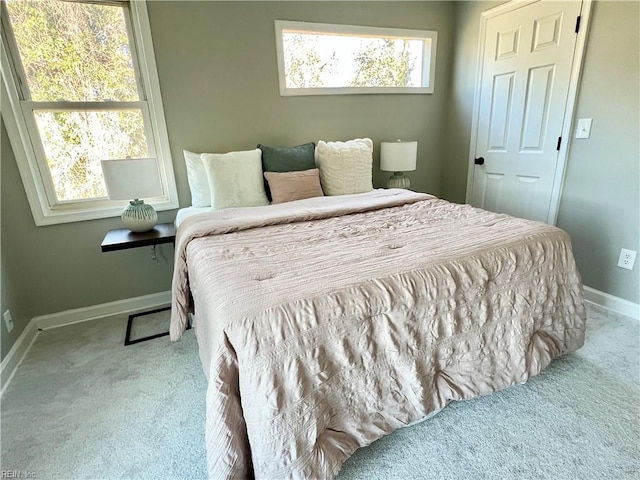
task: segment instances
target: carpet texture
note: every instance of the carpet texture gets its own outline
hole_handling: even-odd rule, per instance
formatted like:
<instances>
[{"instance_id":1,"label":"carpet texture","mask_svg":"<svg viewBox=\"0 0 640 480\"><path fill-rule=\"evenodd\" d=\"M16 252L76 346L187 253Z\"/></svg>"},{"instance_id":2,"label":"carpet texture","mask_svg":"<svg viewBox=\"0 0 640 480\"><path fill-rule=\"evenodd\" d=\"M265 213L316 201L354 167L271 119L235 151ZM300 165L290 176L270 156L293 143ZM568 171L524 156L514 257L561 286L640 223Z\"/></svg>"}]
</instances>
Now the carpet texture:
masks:
<instances>
[{"instance_id":1,"label":"carpet texture","mask_svg":"<svg viewBox=\"0 0 640 480\"><path fill-rule=\"evenodd\" d=\"M35 475L38 479L59 478L197 479L207 477L204 444L204 402L206 385L200 364L193 330L186 333L181 342L170 344L167 337L126 347L122 346L127 316L116 316L41 332L1 401L1 469ZM445 479L637 479L640 475L640 322L588 305L587 343L579 352L556 359L542 374L525 384L475 400L453 403L427 421L398 431L357 452L344 464L339 480L380 480L420 478ZM144 332L144 325L138 324L135 337L153 332ZM148 323L157 331L157 320Z\"/></svg>"}]
</instances>

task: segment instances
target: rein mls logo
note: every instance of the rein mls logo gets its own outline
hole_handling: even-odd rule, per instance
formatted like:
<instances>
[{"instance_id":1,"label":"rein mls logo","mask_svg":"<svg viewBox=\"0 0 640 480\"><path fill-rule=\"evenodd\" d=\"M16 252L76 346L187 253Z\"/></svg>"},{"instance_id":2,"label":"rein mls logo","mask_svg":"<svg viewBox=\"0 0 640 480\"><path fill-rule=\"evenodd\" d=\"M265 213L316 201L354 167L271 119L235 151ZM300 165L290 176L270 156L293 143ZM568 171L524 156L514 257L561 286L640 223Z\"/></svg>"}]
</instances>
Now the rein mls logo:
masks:
<instances>
[{"instance_id":1,"label":"rein mls logo","mask_svg":"<svg viewBox=\"0 0 640 480\"><path fill-rule=\"evenodd\" d=\"M1 470L1 478L10 478L19 479L23 478L28 479L33 479L37 478L37 474L35 472L15 470Z\"/></svg>"}]
</instances>

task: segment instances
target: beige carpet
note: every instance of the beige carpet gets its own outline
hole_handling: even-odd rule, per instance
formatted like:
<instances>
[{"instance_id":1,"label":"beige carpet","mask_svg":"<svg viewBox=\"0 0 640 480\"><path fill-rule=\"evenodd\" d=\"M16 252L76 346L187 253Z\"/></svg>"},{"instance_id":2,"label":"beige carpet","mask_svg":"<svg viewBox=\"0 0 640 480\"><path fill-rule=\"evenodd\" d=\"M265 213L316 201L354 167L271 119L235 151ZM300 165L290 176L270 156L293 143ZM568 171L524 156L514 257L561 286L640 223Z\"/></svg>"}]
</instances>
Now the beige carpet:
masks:
<instances>
[{"instance_id":1,"label":"beige carpet","mask_svg":"<svg viewBox=\"0 0 640 480\"><path fill-rule=\"evenodd\" d=\"M7 390L1 405L1 470L20 472L23 479L32 474L38 479L112 478L159 479L195 479L206 477L204 438L204 400L206 385L198 357L193 331L187 332L182 342L170 344L167 337L126 347L122 346L127 317L117 316L42 332ZM424 423L400 430L359 451L343 466L339 479L484 479L637 479L640 475L640 322L590 306L586 346L575 354L556 359L548 369L527 384L472 401L452 404ZM163 330L167 318L161 316L152 321L135 324L134 337Z\"/></svg>"}]
</instances>

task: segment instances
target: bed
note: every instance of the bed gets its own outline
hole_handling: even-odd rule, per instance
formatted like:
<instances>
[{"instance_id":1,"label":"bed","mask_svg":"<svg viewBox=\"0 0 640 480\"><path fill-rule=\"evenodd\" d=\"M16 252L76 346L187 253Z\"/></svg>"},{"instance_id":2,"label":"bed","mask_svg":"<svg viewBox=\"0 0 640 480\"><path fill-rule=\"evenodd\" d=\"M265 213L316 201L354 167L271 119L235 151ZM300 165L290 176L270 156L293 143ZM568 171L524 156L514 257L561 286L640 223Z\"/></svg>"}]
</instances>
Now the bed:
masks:
<instances>
[{"instance_id":1,"label":"bed","mask_svg":"<svg viewBox=\"0 0 640 480\"><path fill-rule=\"evenodd\" d=\"M527 381L560 355L578 350L584 342L585 315L582 288L566 232L552 226L447 202L430 195L394 189L295 201L276 205L196 213L182 218L177 234L170 338L178 341L193 309L200 356L208 381L206 423L207 464L210 478L333 478L352 452L399 428L417 422L455 400L469 399Z\"/></svg>"}]
</instances>

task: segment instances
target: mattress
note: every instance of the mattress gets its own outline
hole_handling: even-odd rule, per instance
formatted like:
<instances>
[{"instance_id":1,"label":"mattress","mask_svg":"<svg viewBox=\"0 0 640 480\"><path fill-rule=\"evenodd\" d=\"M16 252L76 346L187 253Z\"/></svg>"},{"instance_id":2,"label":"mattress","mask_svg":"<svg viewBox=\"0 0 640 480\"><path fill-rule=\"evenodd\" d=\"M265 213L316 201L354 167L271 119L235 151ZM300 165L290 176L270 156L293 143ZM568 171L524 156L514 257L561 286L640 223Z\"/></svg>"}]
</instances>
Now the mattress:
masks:
<instances>
[{"instance_id":1,"label":"mattress","mask_svg":"<svg viewBox=\"0 0 640 480\"><path fill-rule=\"evenodd\" d=\"M349 196L316 198L274 206L213 212L184 219L177 233L170 338L177 341L185 328L192 294L197 319L196 330L203 369L208 379L206 433L208 471L211 478L333 478L346 458L356 450L401 427L415 423L455 400L469 399L527 381L559 355L574 351L583 345L585 317L581 285L566 232L552 226L446 202L433 196L394 189Z\"/></svg>"}]
</instances>

